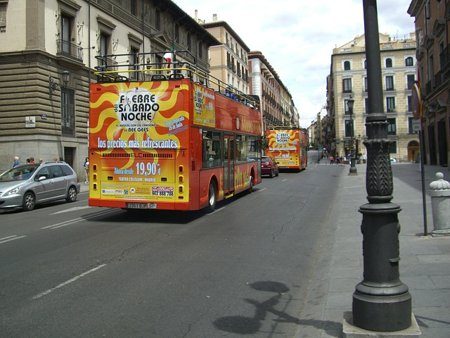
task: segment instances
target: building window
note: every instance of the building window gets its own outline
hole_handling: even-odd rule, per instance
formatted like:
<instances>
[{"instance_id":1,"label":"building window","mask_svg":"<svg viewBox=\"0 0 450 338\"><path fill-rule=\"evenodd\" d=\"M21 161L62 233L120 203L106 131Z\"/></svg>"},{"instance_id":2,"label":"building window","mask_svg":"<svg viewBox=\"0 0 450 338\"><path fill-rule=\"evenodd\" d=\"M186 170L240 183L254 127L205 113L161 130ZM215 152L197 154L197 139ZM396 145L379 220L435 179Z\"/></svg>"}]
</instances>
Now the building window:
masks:
<instances>
[{"instance_id":1,"label":"building window","mask_svg":"<svg viewBox=\"0 0 450 338\"><path fill-rule=\"evenodd\" d=\"M367 69L367 61L365 58L364 62L364 66L363 64L364 69Z\"/></svg>"},{"instance_id":2,"label":"building window","mask_svg":"<svg viewBox=\"0 0 450 338\"><path fill-rule=\"evenodd\" d=\"M407 97L407 106L408 112L412 112L412 97L413 96L409 95Z\"/></svg>"},{"instance_id":3,"label":"building window","mask_svg":"<svg viewBox=\"0 0 450 338\"><path fill-rule=\"evenodd\" d=\"M75 121L74 98L74 90L62 87L61 90L61 127L62 135L69 136L75 136Z\"/></svg>"},{"instance_id":4,"label":"building window","mask_svg":"<svg viewBox=\"0 0 450 338\"><path fill-rule=\"evenodd\" d=\"M137 2L136 0L132 0L130 3L130 8L131 14L137 16L138 12L137 11Z\"/></svg>"},{"instance_id":5,"label":"building window","mask_svg":"<svg viewBox=\"0 0 450 338\"><path fill-rule=\"evenodd\" d=\"M388 76L386 76L385 79L386 90L389 91L395 90L394 89L394 76L390 75Z\"/></svg>"},{"instance_id":6,"label":"building window","mask_svg":"<svg viewBox=\"0 0 450 338\"><path fill-rule=\"evenodd\" d=\"M178 24L175 24L174 31L174 36L175 42L179 42L179 30L180 28Z\"/></svg>"},{"instance_id":7,"label":"building window","mask_svg":"<svg viewBox=\"0 0 450 338\"><path fill-rule=\"evenodd\" d=\"M444 44L442 41L439 45L440 55L440 70L443 72L447 64L448 57L448 53L447 49L444 48ZM450 10L449 11L450 13Z\"/></svg>"},{"instance_id":8,"label":"building window","mask_svg":"<svg viewBox=\"0 0 450 338\"><path fill-rule=\"evenodd\" d=\"M364 91L367 92L368 90L368 81L367 77L364 77Z\"/></svg>"},{"instance_id":9,"label":"building window","mask_svg":"<svg viewBox=\"0 0 450 338\"><path fill-rule=\"evenodd\" d=\"M70 55L71 43L71 39L72 21L73 21L72 17L62 14L61 17L61 37L60 44L61 42L60 50L65 54Z\"/></svg>"},{"instance_id":10,"label":"building window","mask_svg":"<svg viewBox=\"0 0 450 338\"><path fill-rule=\"evenodd\" d=\"M414 84L415 80L415 75L413 74L408 74L407 77L407 89L411 90Z\"/></svg>"},{"instance_id":11,"label":"building window","mask_svg":"<svg viewBox=\"0 0 450 338\"><path fill-rule=\"evenodd\" d=\"M414 130L414 123L415 119L412 117L408 117L408 133L411 134L416 134L419 132L415 131Z\"/></svg>"},{"instance_id":12,"label":"building window","mask_svg":"<svg viewBox=\"0 0 450 338\"><path fill-rule=\"evenodd\" d=\"M187 48L190 52L192 48L191 34L189 32L187 35Z\"/></svg>"},{"instance_id":13,"label":"building window","mask_svg":"<svg viewBox=\"0 0 450 338\"><path fill-rule=\"evenodd\" d=\"M387 131L388 135L396 135L396 119L394 118L388 118L387 121L388 125L387 127Z\"/></svg>"},{"instance_id":14,"label":"building window","mask_svg":"<svg viewBox=\"0 0 450 338\"><path fill-rule=\"evenodd\" d=\"M392 68L393 64L392 60L391 58L387 58L385 61L385 67L388 68Z\"/></svg>"},{"instance_id":15,"label":"building window","mask_svg":"<svg viewBox=\"0 0 450 338\"><path fill-rule=\"evenodd\" d=\"M351 93L352 91L352 79L350 78L345 78L347 79L343 79L343 92L346 93Z\"/></svg>"},{"instance_id":16,"label":"building window","mask_svg":"<svg viewBox=\"0 0 450 338\"><path fill-rule=\"evenodd\" d=\"M161 15L160 10L156 9L155 12L155 27L157 30L161 30Z\"/></svg>"},{"instance_id":17,"label":"building window","mask_svg":"<svg viewBox=\"0 0 450 338\"><path fill-rule=\"evenodd\" d=\"M395 97L386 97L386 106L387 112L395 112Z\"/></svg>"},{"instance_id":18,"label":"building window","mask_svg":"<svg viewBox=\"0 0 450 338\"><path fill-rule=\"evenodd\" d=\"M407 57L405 60L405 66L409 67L414 65L414 61L413 57Z\"/></svg>"},{"instance_id":19,"label":"building window","mask_svg":"<svg viewBox=\"0 0 450 338\"><path fill-rule=\"evenodd\" d=\"M348 71L351 70L351 65L350 61L344 61L344 70Z\"/></svg>"},{"instance_id":20,"label":"building window","mask_svg":"<svg viewBox=\"0 0 450 338\"><path fill-rule=\"evenodd\" d=\"M7 7L8 3L7 2L3 2L1 3L0 4L0 32L5 32L6 30L6 19Z\"/></svg>"},{"instance_id":21,"label":"building window","mask_svg":"<svg viewBox=\"0 0 450 338\"><path fill-rule=\"evenodd\" d=\"M348 105L348 100L346 100L348 99L344 100L344 110L345 114L350 114L354 112L350 112Z\"/></svg>"},{"instance_id":22,"label":"building window","mask_svg":"<svg viewBox=\"0 0 450 338\"><path fill-rule=\"evenodd\" d=\"M200 40L198 43L198 57L201 58L203 57L203 48L202 43Z\"/></svg>"},{"instance_id":23,"label":"building window","mask_svg":"<svg viewBox=\"0 0 450 338\"><path fill-rule=\"evenodd\" d=\"M367 115L369 112L369 102L368 98L365 98L365 111Z\"/></svg>"},{"instance_id":24,"label":"building window","mask_svg":"<svg viewBox=\"0 0 450 338\"><path fill-rule=\"evenodd\" d=\"M394 154L397 153L397 143L396 141L393 141L389 142L389 152L390 154Z\"/></svg>"},{"instance_id":25,"label":"building window","mask_svg":"<svg viewBox=\"0 0 450 338\"><path fill-rule=\"evenodd\" d=\"M130 47L130 58L129 62L130 64L129 68L130 72L130 79L135 81L139 79L139 48L134 47Z\"/></svg>"},{"instance_id":26,"label":"building window","mask_svg":"<svg viewBox=\"0 0 450 338\"><path fill-rule=\"evenodd\" d=\"M353 137L354 133L353 124L353 120L351 119L349 120L345 120L345 137Z\"/></svg>"}]
</instances>

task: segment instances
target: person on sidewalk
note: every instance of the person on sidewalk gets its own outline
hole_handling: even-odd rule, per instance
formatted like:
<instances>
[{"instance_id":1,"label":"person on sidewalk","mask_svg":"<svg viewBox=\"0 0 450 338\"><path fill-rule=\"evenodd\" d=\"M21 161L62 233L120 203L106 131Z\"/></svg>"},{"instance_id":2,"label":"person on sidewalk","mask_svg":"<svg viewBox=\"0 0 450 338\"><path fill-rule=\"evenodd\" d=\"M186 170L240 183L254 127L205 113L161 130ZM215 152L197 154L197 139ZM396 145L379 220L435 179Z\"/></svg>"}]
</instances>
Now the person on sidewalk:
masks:
<instances>
[{"instance_id":1,"label":"person on sidewalk","mask_svg":"<svg viewBox=\"0 0 450 338\"><path fill-rule=\"evenodd\" d=\"M14 159L12 167L14 168L15 167L19 165L20 165L20 163L19 156L15 156Z\"/></svg>"},{"instance_id":2,"label":"person on sidewalk","mask_svg":"<svg viewBox=\"0 0 450 338\"><path fill-rule=\"evenodd\" d=\"M89 181L89 161L88 157L86 157L84 162L83 166L85 170L85 174L86 176L85 181L86 185Z\"/></svg>"}]
</instances>

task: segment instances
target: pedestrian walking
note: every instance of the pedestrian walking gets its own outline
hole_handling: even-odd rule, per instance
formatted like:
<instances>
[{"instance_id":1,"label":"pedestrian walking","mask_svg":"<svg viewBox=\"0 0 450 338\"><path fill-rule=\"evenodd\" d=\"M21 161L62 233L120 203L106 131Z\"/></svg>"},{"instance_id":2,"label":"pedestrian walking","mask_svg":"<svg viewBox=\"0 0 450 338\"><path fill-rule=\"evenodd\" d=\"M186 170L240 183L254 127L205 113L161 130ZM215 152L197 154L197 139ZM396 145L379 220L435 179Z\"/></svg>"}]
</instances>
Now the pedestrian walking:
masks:
<instances>
[{"instance_id":1,"label":"pedestrian walking","mask_svg":"<svg viewBox=\"0 0 450 338\"><path fill-rule=\"evenodd\" d=\"M88 157L86 157L84 162L83 166L85 170L85 176L86 174L85 183L87 183L89 182L89 161Z\"/></svg>"},{"instance_id":2,"label":"pedestrian walking","mask_svg":"<svg viewBox=\"0 0 450 338\"><path fill-rule=\"evenodd\" d=\"M15 156L14 159L12 167L14 168L15 167L19 165L20 165L20 163L19 156Z\"/></svg>"}]
</instances>

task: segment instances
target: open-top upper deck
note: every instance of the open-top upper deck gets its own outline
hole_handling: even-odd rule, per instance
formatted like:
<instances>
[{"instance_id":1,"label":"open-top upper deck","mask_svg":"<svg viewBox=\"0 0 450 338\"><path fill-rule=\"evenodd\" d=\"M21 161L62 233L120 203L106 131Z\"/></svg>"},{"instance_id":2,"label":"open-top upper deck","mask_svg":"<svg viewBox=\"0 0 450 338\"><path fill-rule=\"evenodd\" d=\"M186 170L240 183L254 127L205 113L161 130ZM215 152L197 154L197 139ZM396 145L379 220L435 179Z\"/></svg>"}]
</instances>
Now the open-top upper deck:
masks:
<instances>
[{"instance_id":1,"label":"open-top upper deck","mask_svg":"<svg viewBox=\"0 0 450 338\"><path fill-rule=\"evenodd\" d=\"M232 86L215 77L208 73L204 68L197 65L196 58L188 51L173 51L127 54L118 54L97 56L98 63L95 74L99 83L135 82L158 81L164 81L188 79L195 83L200 84L246 105L259 109L260 103L258 96L246 94Z\"/></svg>"}]
</instances>

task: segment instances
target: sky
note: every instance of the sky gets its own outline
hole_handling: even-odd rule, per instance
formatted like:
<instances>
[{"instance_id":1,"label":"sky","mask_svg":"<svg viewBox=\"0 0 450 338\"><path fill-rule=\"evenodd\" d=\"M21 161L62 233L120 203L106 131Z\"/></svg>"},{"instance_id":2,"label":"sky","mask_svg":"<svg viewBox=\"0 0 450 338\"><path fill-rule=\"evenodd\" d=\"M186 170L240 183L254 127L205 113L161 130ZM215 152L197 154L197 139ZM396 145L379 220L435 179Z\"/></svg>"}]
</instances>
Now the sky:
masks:
<instances>
[{"instance_id":1,"label":"sky","mask_svg":"<svg viewBox=\"0 0 450 338\"><path fill-rule=\"evenodd\" d=\"M326 104L326 78L329 73L333 48L339 47L350 41L355 37L364 34L363 11L362 0L226 0L219 1L204 0L172 0L185 12L194 17L197 9L199 19L211 22L215 13L220 21L226 21L252 51L261 51L276 72L284 85L288 89L299 112L301 127L307 128L321 110L321 117L327 114L324 108ZM393 37L402 38L415 31L414 19L406 12L412 0L377 0L379 32L388 34Z\"/></svg>"}]
</instances>

